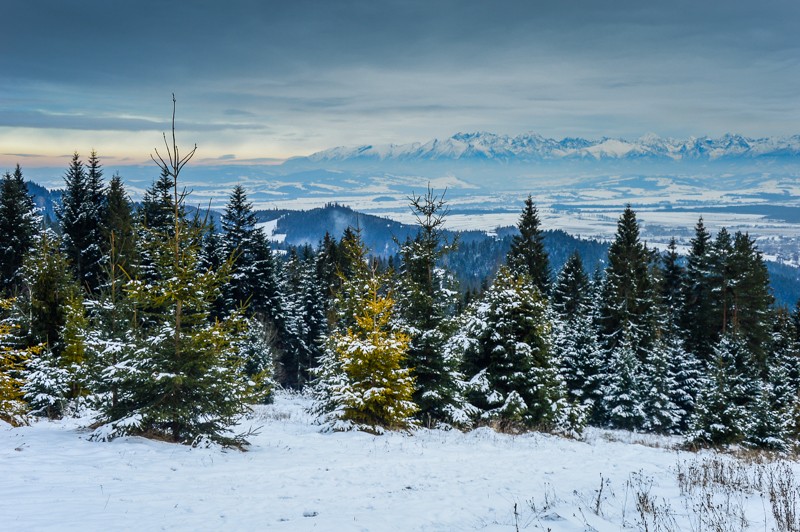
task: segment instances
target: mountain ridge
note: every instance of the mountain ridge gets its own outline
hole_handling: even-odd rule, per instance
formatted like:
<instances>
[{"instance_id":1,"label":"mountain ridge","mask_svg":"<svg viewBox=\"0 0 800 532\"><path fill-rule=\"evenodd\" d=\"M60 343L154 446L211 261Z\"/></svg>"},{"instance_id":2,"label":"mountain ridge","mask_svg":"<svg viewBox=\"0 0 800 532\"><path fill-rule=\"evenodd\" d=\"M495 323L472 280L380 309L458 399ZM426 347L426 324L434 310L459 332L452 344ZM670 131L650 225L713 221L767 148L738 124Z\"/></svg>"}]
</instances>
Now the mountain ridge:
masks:
<instances>
[{"instance_id":1,"label":"mountain ridge","mask_svg":"<svg viewBox=\"0 0 800 532\"><path fill-rule=\"evenodd\" d=\"M445 140L435 139L424 142L378 145L369 144L353 147L340 146L317 152L308 156L291 158L283 164L295 164L301 162L319 163L341 161L404 162L427 161L477 161L518 162L587 160L592 161L649 159L679 161L711 161L733 159L752 159L776 157L800 157L800 135L755 138L729 133L717 138L705 136L682 139L646 134L632 141L621 138L602 137L599 141L575 137L566 137L560 140L545 137L533 132L512 136L486 132L455 133Z\"/></svg>"}]
</instances>

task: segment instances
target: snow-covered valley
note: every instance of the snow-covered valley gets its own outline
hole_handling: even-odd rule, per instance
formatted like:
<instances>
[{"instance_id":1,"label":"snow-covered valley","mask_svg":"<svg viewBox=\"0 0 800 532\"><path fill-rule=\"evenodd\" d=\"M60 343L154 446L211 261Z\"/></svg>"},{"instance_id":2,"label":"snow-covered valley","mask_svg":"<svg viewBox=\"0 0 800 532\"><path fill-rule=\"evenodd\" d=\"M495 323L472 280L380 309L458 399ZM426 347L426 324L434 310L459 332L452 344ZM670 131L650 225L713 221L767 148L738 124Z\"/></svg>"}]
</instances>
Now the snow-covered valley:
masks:
<instances>
[{"instance_id":1,"label":"snow-covered valley","mask_svg":"<svg viewBox=\"0 0 800 532\"><path fill-rule=\"evenodd\" d=\"M772 530L777 528L767 487L770 478L800 477L800 465L794 463L748 464L707 451L699 454L676 450L676 439L589 429L580 441L536 433L518 435L500 434L486 428L466 432L419 429L412 434L321 433L306 410L310 401L302 396L279 393L273 405L257 407L240 429L256 429L247 452L209 448L194 448L135 437L100 443L88 441L87 418L35 422L30 427L13 428L0 422L0 528L7 530L448 530L712 530L721 523L729 530ZM713 483L728 471L731 486ZM690 484L706 471L704 486ZM787 500L783 506L797 508L800 500Z\"/></svg>"}]
</instances>

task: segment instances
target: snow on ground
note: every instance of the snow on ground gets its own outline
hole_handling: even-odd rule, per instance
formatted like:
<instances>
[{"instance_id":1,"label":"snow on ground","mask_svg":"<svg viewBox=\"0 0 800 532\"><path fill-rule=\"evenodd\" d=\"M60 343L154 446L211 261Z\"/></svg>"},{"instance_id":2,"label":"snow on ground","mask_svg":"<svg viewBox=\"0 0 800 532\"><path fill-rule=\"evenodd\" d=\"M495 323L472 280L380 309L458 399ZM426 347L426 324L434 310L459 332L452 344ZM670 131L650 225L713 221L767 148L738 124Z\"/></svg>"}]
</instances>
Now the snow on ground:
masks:
<instances>
[{"instance_id":1,"label":"snow on ground","mask_svg":"<svg viewBox=\"0 0 800 532\"><path fill-rule=\"evenodd\" d=\"M243 427L260 427L248 452L183 446L137 438L126 438L107 443L89 442L81 420L38 422L29 427L12 428L0 422L0 528L7 530L313 530L516 530L612 530L644 528L636 504L636 493L647 492L658 505L671 504L676 530L702 529L690 517L679 493L675 468L704 458L700 455L639 444L671 446L675 440L617 432L591 430L582 442L534 433L516 436L496 433L486 428L470 432L421 430L413 434L320 433L305 410L309 400L297 395L279 394L274 405L257 407ZM756 494L745 495L740 501L754 530L772 529L769 504ZM598 492L602 481L603 489L596 514ZM800 469L792 464L796 476Z\"/></svg>"}]
</instances>

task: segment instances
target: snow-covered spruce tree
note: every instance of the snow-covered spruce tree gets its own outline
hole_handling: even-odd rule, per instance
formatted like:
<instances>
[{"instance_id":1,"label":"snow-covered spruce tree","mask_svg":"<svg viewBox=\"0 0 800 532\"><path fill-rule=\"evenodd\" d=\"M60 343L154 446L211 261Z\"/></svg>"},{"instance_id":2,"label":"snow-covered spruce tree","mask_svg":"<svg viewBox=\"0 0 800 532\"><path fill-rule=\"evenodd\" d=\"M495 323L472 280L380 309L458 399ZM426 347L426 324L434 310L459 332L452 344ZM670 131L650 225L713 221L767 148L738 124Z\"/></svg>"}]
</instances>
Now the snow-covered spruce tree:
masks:
<instances>
[{"instance_id":1,"label":"snow-covered spruce tree","mask_svg":"<svg viewBox=\"0 0 800 532\"><path fill-rule=\"evenodd\" d=\"M41 223L32 198L28 193L19 164L13 174L5 173L0 184L0 294L12 295L18 292L21 282L20 276L23 259L31 249L37 229Z\"/></svg>"},{"instance_id":2,"label":"snow-covered spruce tree","mask_svg":"<svg viewBox=\"0 0 800 532\"><path fill-rule=\"evenodd\" d=\"M453 249L455 244L446 242L442 234L442 229L448 212L444 195L436 195L430 187L424 196L414 195L410 197L410 206L417 220L418 231L414 238L406 241L400 248L401 264L396 289L399 319L397 325L412 338L408 353L408 364L415 378L416 389L414 399L419 407L418 417L424 424L429 425L439 422L452 423L464 418L462 414L463 402L459 389L458 360L447 356L444 347L453 330L453 317L458 301L458 294L452 287L452 275L439 266L440 259Z\"/></svg>"},{"instance_id":3,"label":"snow-covered spruce tree","mask_svg":"<svg viewBox=\"0 0 800 532\"><path fill-rule=\"evenodd\" d=\"M751 421L750 415L753 402L760 392L759 379L752 355L749 351L743 338L734 334L725 334L715 346L708 385L699 398L690 439L696 443L714 445L720 445L740 443L747 437Z\"/></svg>"},{"instance_id":4,"label":"snow-covered spruce tree","mask_svg":"<svg viewBox=\"0 0 800 532\"><path fill-rule=\"evenodd\" d=\"M579 254L575 252L569 258L559 274L552 291L550 302L554 311L553 328L553 351L559 362L560 372L564 378L569 400L591 407L600 397L600 384L598 380L601 372L603 358L597 339L597 334L592 317L592 288Z\"/></svg>"},{"instance_id":5,"label":"snow-covered spruce tree","mask_svg":"<svg viewBox=\"0 0 800 532\"><path fill-rule=\"evenodd\" d=\"M312 351L313 344L306 343L309 336L309 328L304 316L304 299L302 291L302 280L304 267L296 249L291 249L288 254L288 258L282 265L280 272L281 307L283 311L284 319L281 341L282 350L280 359L282 383L295 389L301 389L308 380L310 368L314 366Z\"/></svg>"},{"instance_id":6,"label":"snow-covered spruce tree","mask_svg":"<svg viewBox=\"0 0 800 532\"><path fill-rule=\"evenodd\" d=\"M771 410L780 417L780 426L784 434L784 441L797 442L800 438L800 419L797 415L800 410L800 344L797 339L792 317L784 308L776 309L771 340L768 351L766 383L769 387L769 391L771 395Z\"/></svg>"},{"instance_id":7,"label":"snow-covered spruce tree","mask_svg":"<svg viewBox=\"0 0 800 532\"><path fill-rule=\"evenodd\" d=\"M668 430L682 433L687 431L693 414L697 398L704 386L703 381L704 367L694 354L687 350L685 344L686 333L681 327L684 308L684 298L687 294L686 287L686 270L680 265L676 241L672 237L667 252L662 254L658 288L659 295L660 335L654 347L654 366L648 369L651 375L660 375L659 383L668 386L669 403L664 403L657 393L652 395L647 411L649 430L664 432ZM665 374L659 370L663 366L657 362L664 357L669 364ZM675 422L671 427L667 427L666 419L671 419ZM656 406L657 402L674 408L667 408Z\"/></svg>"},{"instance_id":8,"label":"snow-covered spruce tree","mask_svg":"<svg viewBox=\"0 0 800 532\"><path fill-rule=\"evenodd\" d=\"M233 257L233 269L230 281L224 286L225 304L227 311L233 311L247 304L256 292L258 288L258 274L256 267L258 248L261 244L256 235L260 230L256 228L256 217L243 185L236 185L231 193L223 215L221 224L223 233L222 242L223 257Z\"/></svg>"},{"instance_id":9,"label":"snow-covered spruce tree","mask_svg":"<svg viewBox=\"0 0 800 532\"><path fill-rule=\"evenodd\" d=\"M384 279L373 269L367 276L347 279L342 289L343 294L360 293L359 306L355 308L352 325L345 331L335 331L330 338L328 347L315 371L317 377L313 390L316 400L315 410L319 413L321 423L329 430L361 430L378 434L386 430L408 430L416 425L413 416L418 408L413 401L414 379L404 365L409 339L404 333L393 330L391 326L394 302L390 294L382 295Z\"/></svg>"},{"instance_id":10,"label":"snow-covered spruce tree","mask_svg":"<svg viewBox=\"0 0 800 532\"><path fill-rule=\"evenodd\" d=\"M628 430L639 430L645 427L646 417L644 407L646 396L643 389L645 385L644 377L631 336L626 330L622 335L621 342L611 350L607 362L605 382L603 389L602 408L605 413L606 423L612 428Z\"/></svg>"},{"instance_id":11,"label":"snow-covered spruce tree","mask_svg":"<svg viewBox=\"0 0 800 532\"><path fill-rule=\"evenodd\" d=\"M126 406L124 416L113 417L110 408L100 413L102 426L93 434L99 440L126 434L135 434L163 438L176 442L195 444L208 440L239 446L244 440L230 432L230 426L246 409L249 386L241 376L241 359L235 349L241 338L242 321L237 313L223 321L210 321L210 308L229 272L230 264L226 263L219 271L198 271L197 263L202 237L202 225L189 222L182 213L186 193L180 192L178 181L179 173L192 157L196 148L181 157L175 138L173 97L173 123L171 144L165 136L166 160L157 150L154 160L171 179L173 186L173 211L172 228L168 233L154 234L144 242L144 250L152 260L153 280L132 280L125 286L128 296L137 313L136 327L130 332L135 344L133 352L117 364L117 370L127 372L118 385L118 403Z\"/></svg>"},{"instance_id":12,"label":"snow-covered spruce tree","mask_svg":"<svg viewBox=\"0 0 800 532\"><path fill-rule=\"evenodd\" d=\"M106 197L103 225L103 239L106 255L104 272L105 276L103 284L109 282L108 275L112 270L117 274L135 277L135 266L137 262L136 239L132 203L126 191L120 176L116 173L110 181Z\"/></svg>"},{"instance_id":13,"label":"snow-covered spruce tree","mask_svg":"<svg viewBox=\"0 0 800 532\"><path fill-rule=\"evenodd\" d=\"M628 206L620 217L616 236L609 248L608 260L598 313L601 343L606 351L605 377L601 377L605 387L603 403L598 405L597 412L609 416L603 420L618 428L639 429L644 428L645 416L639 414L640 402L647 400L643 394L639 396L635 407L630 402L632 397L649 392L639 387L651 351L657 337L657 300L652 268L653 256L639 238L639 228L634 211ZM624 397L614 398L614 393L622 393ZM626 388L629 384L637 388ZM621 414L614 414L615 409Z\"/></svg>"},{"instance_id":14,"label":"snow-covered spruce tree","mask_svg":"<svg viewBox=\"0 0 800 532\"><path fill-rule=\"evenodd\" d=\"M274 257L264 234L256 225L257 221L244 187L237 185L231 193L222 218L222 255L232 261L231 280L223 286L223 304L224 314L243 309L250 319L260 323L260 327L271 332L267 335L271 343L271 352L276 359L281 361L292 352L289 346L292 336L285 306L284 292L281 287L280 273ZM288 376L295 377L296 371L281 368L280 374L282 383L293 387L296 383L287 381Z\"/></svg>"},{"instance_id":15,"label":"snow-covered spruce tree","mask_svg":"<svg viewBox=\"0 0 800 532\"><path fill-rule=\"evenodd\" d=\"M550 342L551 326L547 319L547 307L544 298L525 276L515 276L506 267L501 267L493 284L480 300L471 307L465 323L455 335L463 348L463 372L468 379L467 399L480 413L480 419L485 422L498 423L502 428L529 427L548 429L569 429L558 425L567 417L566 389L552 356Z\"/></svg>"},{"instance_id":16,"label":"snow-covered spruce tree","mask_svg":"<svg viewBox=\"0 0 800 532\"><path fill-rule=\"evenodd\" d=\"M27 346L42 344L58 358L64 350L62 334L66 321L68 301L79 294L79 289L72 275L72 271L66 258L60 251L60 242L55 233L45 228L35 239L33 248L24 260L22 269L23 295L18 302L21 306L26 321L23 326L27 335Z\"/></svg>"},{"instance_id":17,"label":"snow-covered spruce tree","mask_svg":"<svg viewBox=\"0 0 800 532\"><path fill-rule=\"evenodd\" d=\"M60 207L57 212L63 239L62 248L74 271L80 285L91 292L99 286L102 269L103 249L104 244L102 226L104 215L104 193L102 189L102 172L95 152L91 152L89 173L76 152L65 174L65 188Z\"/></svg>"},{"instance_id":18,"label":"snow-covered spruce tree","mask_svg":"<svg viewBox=\"0 0 800 532\"><path fill-rule=\"evenodd\" d=\"M710 266L711 236L706 229L701 216L695 227L695 235L691 242L687 258L686 273L682 308L680 312L680 327L684 334L686 350L694 355L702 362L704 366L708 366L713 356L714 345L718 338L718 330L714 316L710 277Z\"/></svg>"},{"instance_id":19,"label":"snow-covered spruce tree","mask_svg":"<svg viewBox=\"0 0 800 532\"><path fill-rule=\"evenodd\" d=\"M541 294L548 295L551 285L549 260L548 255L544 248L543 237L540 227L540 222L537 209L530 194L527 198L517 226L520 234L513 237L511 247L506 259L507 265L511 271L518 275L522 274L528 276L531 280L532 284L538 288Z\"/></svg>"},{"instance_id":20,"label":"snow-covered spruce tree","mask_svg":"<svg viewBox=\"0 0 800 532\"><path fill-rule=\"evenodd\" d=\"M275 358L274 350L276 330L256 317L249 317L245 331L237 346L239 356L242 360L241 371L246 379L251 382L251 400L258 403L265 404L272 402L272 394L276 384L274 378L274 370Z\"/></svg>"}]
</instances>

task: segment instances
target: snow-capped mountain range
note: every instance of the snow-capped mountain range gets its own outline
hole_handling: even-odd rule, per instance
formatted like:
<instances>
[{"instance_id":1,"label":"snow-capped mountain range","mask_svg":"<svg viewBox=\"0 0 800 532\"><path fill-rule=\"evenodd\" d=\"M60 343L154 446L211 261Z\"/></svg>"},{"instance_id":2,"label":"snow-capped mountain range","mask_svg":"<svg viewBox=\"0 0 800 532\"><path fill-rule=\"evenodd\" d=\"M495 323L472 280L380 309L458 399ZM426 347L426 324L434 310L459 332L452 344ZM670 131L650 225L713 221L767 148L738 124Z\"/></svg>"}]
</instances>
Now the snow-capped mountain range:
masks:
<instances>
[{"instance_id":1,"label":"snow-capped mountain range","mask_svg":"<svg viewBox=\"0 0 800 532\"><path fill-rule=\"evenodd\" d=\"M561 160L629 160L646 158L664 160L721 160L737 158L800 157L800 135L785 137L750 138L729 133L719 138L702 137L683 139L663 138L653 134L645 135L634 141L610 138L595 140L569 137L558 140L531 133L512 136L483 132L470 133L459 133L443 140L435 139L424 143L416 142L407 144L367 145L355 147L338 147L318 152L306 157L297 158L289 161L321 162L344 161L419 161L476 160L506 162L556 161Z\"/></svg>"}]
</instances>

